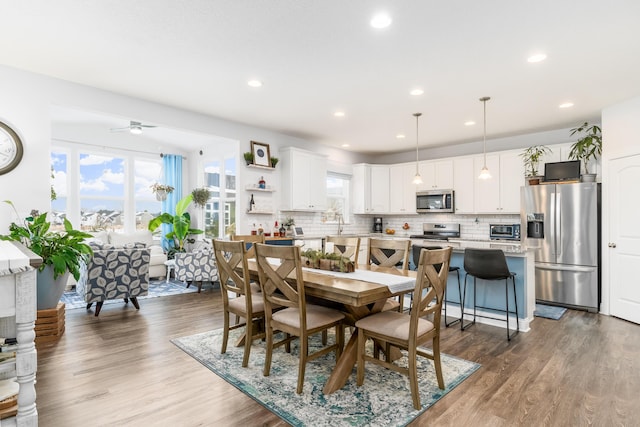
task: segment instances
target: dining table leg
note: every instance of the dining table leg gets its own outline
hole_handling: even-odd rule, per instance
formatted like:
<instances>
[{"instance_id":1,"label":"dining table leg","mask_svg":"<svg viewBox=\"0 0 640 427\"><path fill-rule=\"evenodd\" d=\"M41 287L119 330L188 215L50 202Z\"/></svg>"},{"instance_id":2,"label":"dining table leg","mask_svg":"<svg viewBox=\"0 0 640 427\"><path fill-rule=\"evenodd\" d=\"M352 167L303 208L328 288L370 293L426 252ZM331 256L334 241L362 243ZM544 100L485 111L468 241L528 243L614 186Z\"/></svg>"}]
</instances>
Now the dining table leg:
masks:
<instances>
[{"instance_id":1,"label":"dining table leg","mask_svg":"<svg viewBox=\"0 0 640 427\"><path fill-rule=\"evenodd\" d=\"M356 364L357 356L357 344L358 328L354 327L352 334L325 385L323 389L323 394L330 394L344 387ZM349 313L356 321L367 316L381 311L384 305L385 301L383 300L375 303L370 309L363 310L363 307L353 307L345 306ZM391 360L395 360L402 356L398 348L392 347L390 356Z\"/></svg>"}]
</instances>

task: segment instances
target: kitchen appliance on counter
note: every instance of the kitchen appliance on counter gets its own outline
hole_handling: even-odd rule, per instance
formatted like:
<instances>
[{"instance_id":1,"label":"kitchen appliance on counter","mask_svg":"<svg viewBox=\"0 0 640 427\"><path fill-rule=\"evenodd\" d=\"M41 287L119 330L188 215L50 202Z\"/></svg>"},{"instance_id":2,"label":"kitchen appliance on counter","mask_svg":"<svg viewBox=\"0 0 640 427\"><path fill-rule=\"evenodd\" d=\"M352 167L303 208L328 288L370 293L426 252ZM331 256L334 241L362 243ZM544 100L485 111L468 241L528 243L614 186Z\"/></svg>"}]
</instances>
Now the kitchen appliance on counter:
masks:
<instances>
[{"instance_id":1,"label":"kitchen appliance on counter","mask_svg":"<svg viewBox=\"0 0 640 427\"><path fill-rule=\"evenodd\" d=\"M419 213L430 213L434 212L447 213L454 213L454 190L430 190L428 191L416 192L416 211Z\"/></svg>"},{"instance_id":2,"label":"kitchen appliance on counter","mask_svg":"<svg viewBox=\"0 0 640 427\"><path fill-rule=\"evenodd\" d=\"M489 224L490 232L490 240L499 240L520 241L521 224Z\"/></svg>"},{"instance_id":3,"label":"kitchen appliance on counter","mask_svg":"<svg viewBox=\"0 0 640 427\"><path fill-rule=\"evenodd\" d=\"M374 217L373 220L373 232L378 233L382 233L383 229L383 218L381 217Z\"/></svg>"},{"instance_id":4,"label":"kitchen appliance on counter","mask_svg":"<svg viewBox=\"0 0 640 427\"><path fill-rule=\"evenodd\" d=\"M572 184L552 184L522 187L521 192L522 199L521 215L522 225L527 227L525 241L526 247L535 248L535 271L536 299L564 306L583 308L595 312L599 311L601 286L600 255L600 183L574 183Z\"/></svg>"},{"instance_id":5,"label":"kitchen appliance on counter","mask_svg":"<svg viewBox=\"0 0 640 427\"><path fill-rule=\"evenodd\" d=\"M411 235L410 239L442 240L446 241L450 238L460 238L460 224L446 223L448 224L440 223L423 223L423 234L415 235Z\"/></svg>"}]
</instances>

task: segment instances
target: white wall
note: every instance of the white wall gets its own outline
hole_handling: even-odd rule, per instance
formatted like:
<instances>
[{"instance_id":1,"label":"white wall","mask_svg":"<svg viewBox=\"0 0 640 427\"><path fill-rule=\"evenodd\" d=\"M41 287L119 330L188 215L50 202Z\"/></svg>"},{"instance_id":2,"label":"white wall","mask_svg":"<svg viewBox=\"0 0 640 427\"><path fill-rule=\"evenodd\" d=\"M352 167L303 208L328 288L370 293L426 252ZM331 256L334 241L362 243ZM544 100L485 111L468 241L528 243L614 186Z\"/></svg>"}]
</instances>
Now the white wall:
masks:
<instances>
[{"instance_id":1,"label":"white wall","mask_svg":"<svg viewBox=\"0 0 640 427\"><path fill-rule=\"evenodd\" d=\"M12 172L0 176L0 200L11 200L19 209L22 218L33 208L44 212L50 209L49 177L50 171L50 151L52 135L51 106L60 106L124 117L133 117L170 128L181 129L217 136L239 142L239 157L243 151L249 151L250 141L254 140L270 144L273 152L277 152L280 146L295 146L321 152L328 155L331 160L343 163L353 163L369 160L359 155L259 128L191 112L35 74L0 66L0 120L10 125L22 138L25 148L22 162ZM9 223L17 219L9 207L3 203L0 207L0 233L7 233ZM256 178L251 175L245 179L246 168L240 167L238 180L239 188L243 188L246 183ZM247 203L240 198L239 212L244 212ZM184 190L190 192L191 184Z\"/></svg>"},{"instance_id":2,"label":"white wall","mask_svg":"<svg viewBox=\"0 0 640 427\"><path fill-rule=\"evenodd\" d=\"M620 158L640 154L640 96L604 109L602 113L603 146L602 157L602 276L602 298L601 313L610 314L610 296L611 284L609 280L610 262L608 255L610 250L607 245L610 240L609 232L610 216L609 179L609 161Z\"/></svg>"}]
</instances>

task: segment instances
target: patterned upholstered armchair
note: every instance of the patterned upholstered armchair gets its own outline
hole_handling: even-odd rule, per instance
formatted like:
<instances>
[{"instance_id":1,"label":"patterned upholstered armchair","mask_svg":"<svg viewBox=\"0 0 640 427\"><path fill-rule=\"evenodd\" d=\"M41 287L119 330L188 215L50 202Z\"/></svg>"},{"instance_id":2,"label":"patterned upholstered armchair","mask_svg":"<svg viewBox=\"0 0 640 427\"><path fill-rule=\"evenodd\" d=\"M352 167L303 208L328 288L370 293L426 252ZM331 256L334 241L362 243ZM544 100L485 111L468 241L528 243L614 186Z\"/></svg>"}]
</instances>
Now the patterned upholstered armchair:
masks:
<instances>
[{"instance_id":1,"label":"patterned upholstered armchair","mask_svg":"<svg viewBox=\"0 0 640 427\"><path fill-rule=\"evenodd\" d=\"M188 288L193 281L198 282L198 294L201 290L203 281L208 281L213 282L218 280L218 271L215 259L214 252L207 245L200 249L186 253L175 253L175 275L176 279L187 283Z\"/></svg>"},{"instance_id":2,"label":"patterned upholstered armchair","mask_svg":"<svg viewBox=\"0 0 640 427\"><path fill-rule=\"evenodd\" d=\"M91 244L94 250L94 254L87 266L86 274L82 275L76 286L76 292L83 296L88 310L95 301L96 305L95 317L99 315L104 301L123 298L126 304L130 298L136 309L140 308L136 297L148 295L149 277L150 249L142 246L127 248L114 248L108 245L97 245Z\"/></svg>"}]
</instances>

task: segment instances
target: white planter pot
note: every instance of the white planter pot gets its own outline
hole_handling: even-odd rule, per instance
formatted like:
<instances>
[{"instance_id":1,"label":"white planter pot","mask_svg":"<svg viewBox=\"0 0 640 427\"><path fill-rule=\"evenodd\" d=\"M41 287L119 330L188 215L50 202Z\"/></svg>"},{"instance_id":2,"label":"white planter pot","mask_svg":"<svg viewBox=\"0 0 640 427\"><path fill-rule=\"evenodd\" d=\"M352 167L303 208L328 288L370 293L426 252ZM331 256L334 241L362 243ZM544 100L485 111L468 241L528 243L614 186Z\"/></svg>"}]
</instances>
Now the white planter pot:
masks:
<instances>
[{"instance_id":1,"label":"white planter pot","mask_svg":"<svg viewBox=\"0 0 640 427\"><path fill-rule=\"evenodd\" d=\"M40 310L56 308L57 305L65 289L70 274L68 271L64 274L60 276L55 280L53 278L54 275L53 266L47 265L42 271L38 271L37 276L37 309Z\"/></svg>"},{"instance_id":2,"label":"white planter pot","mask_svg":"<svg viewBox=\"0 0 640 427\"><path fill-rule=\"evenodd\" d=\"M597 174L584 174L582 175L581 176L581 181L584 182L595 182L596 180Z\"/></svg>"}]
</instances>

